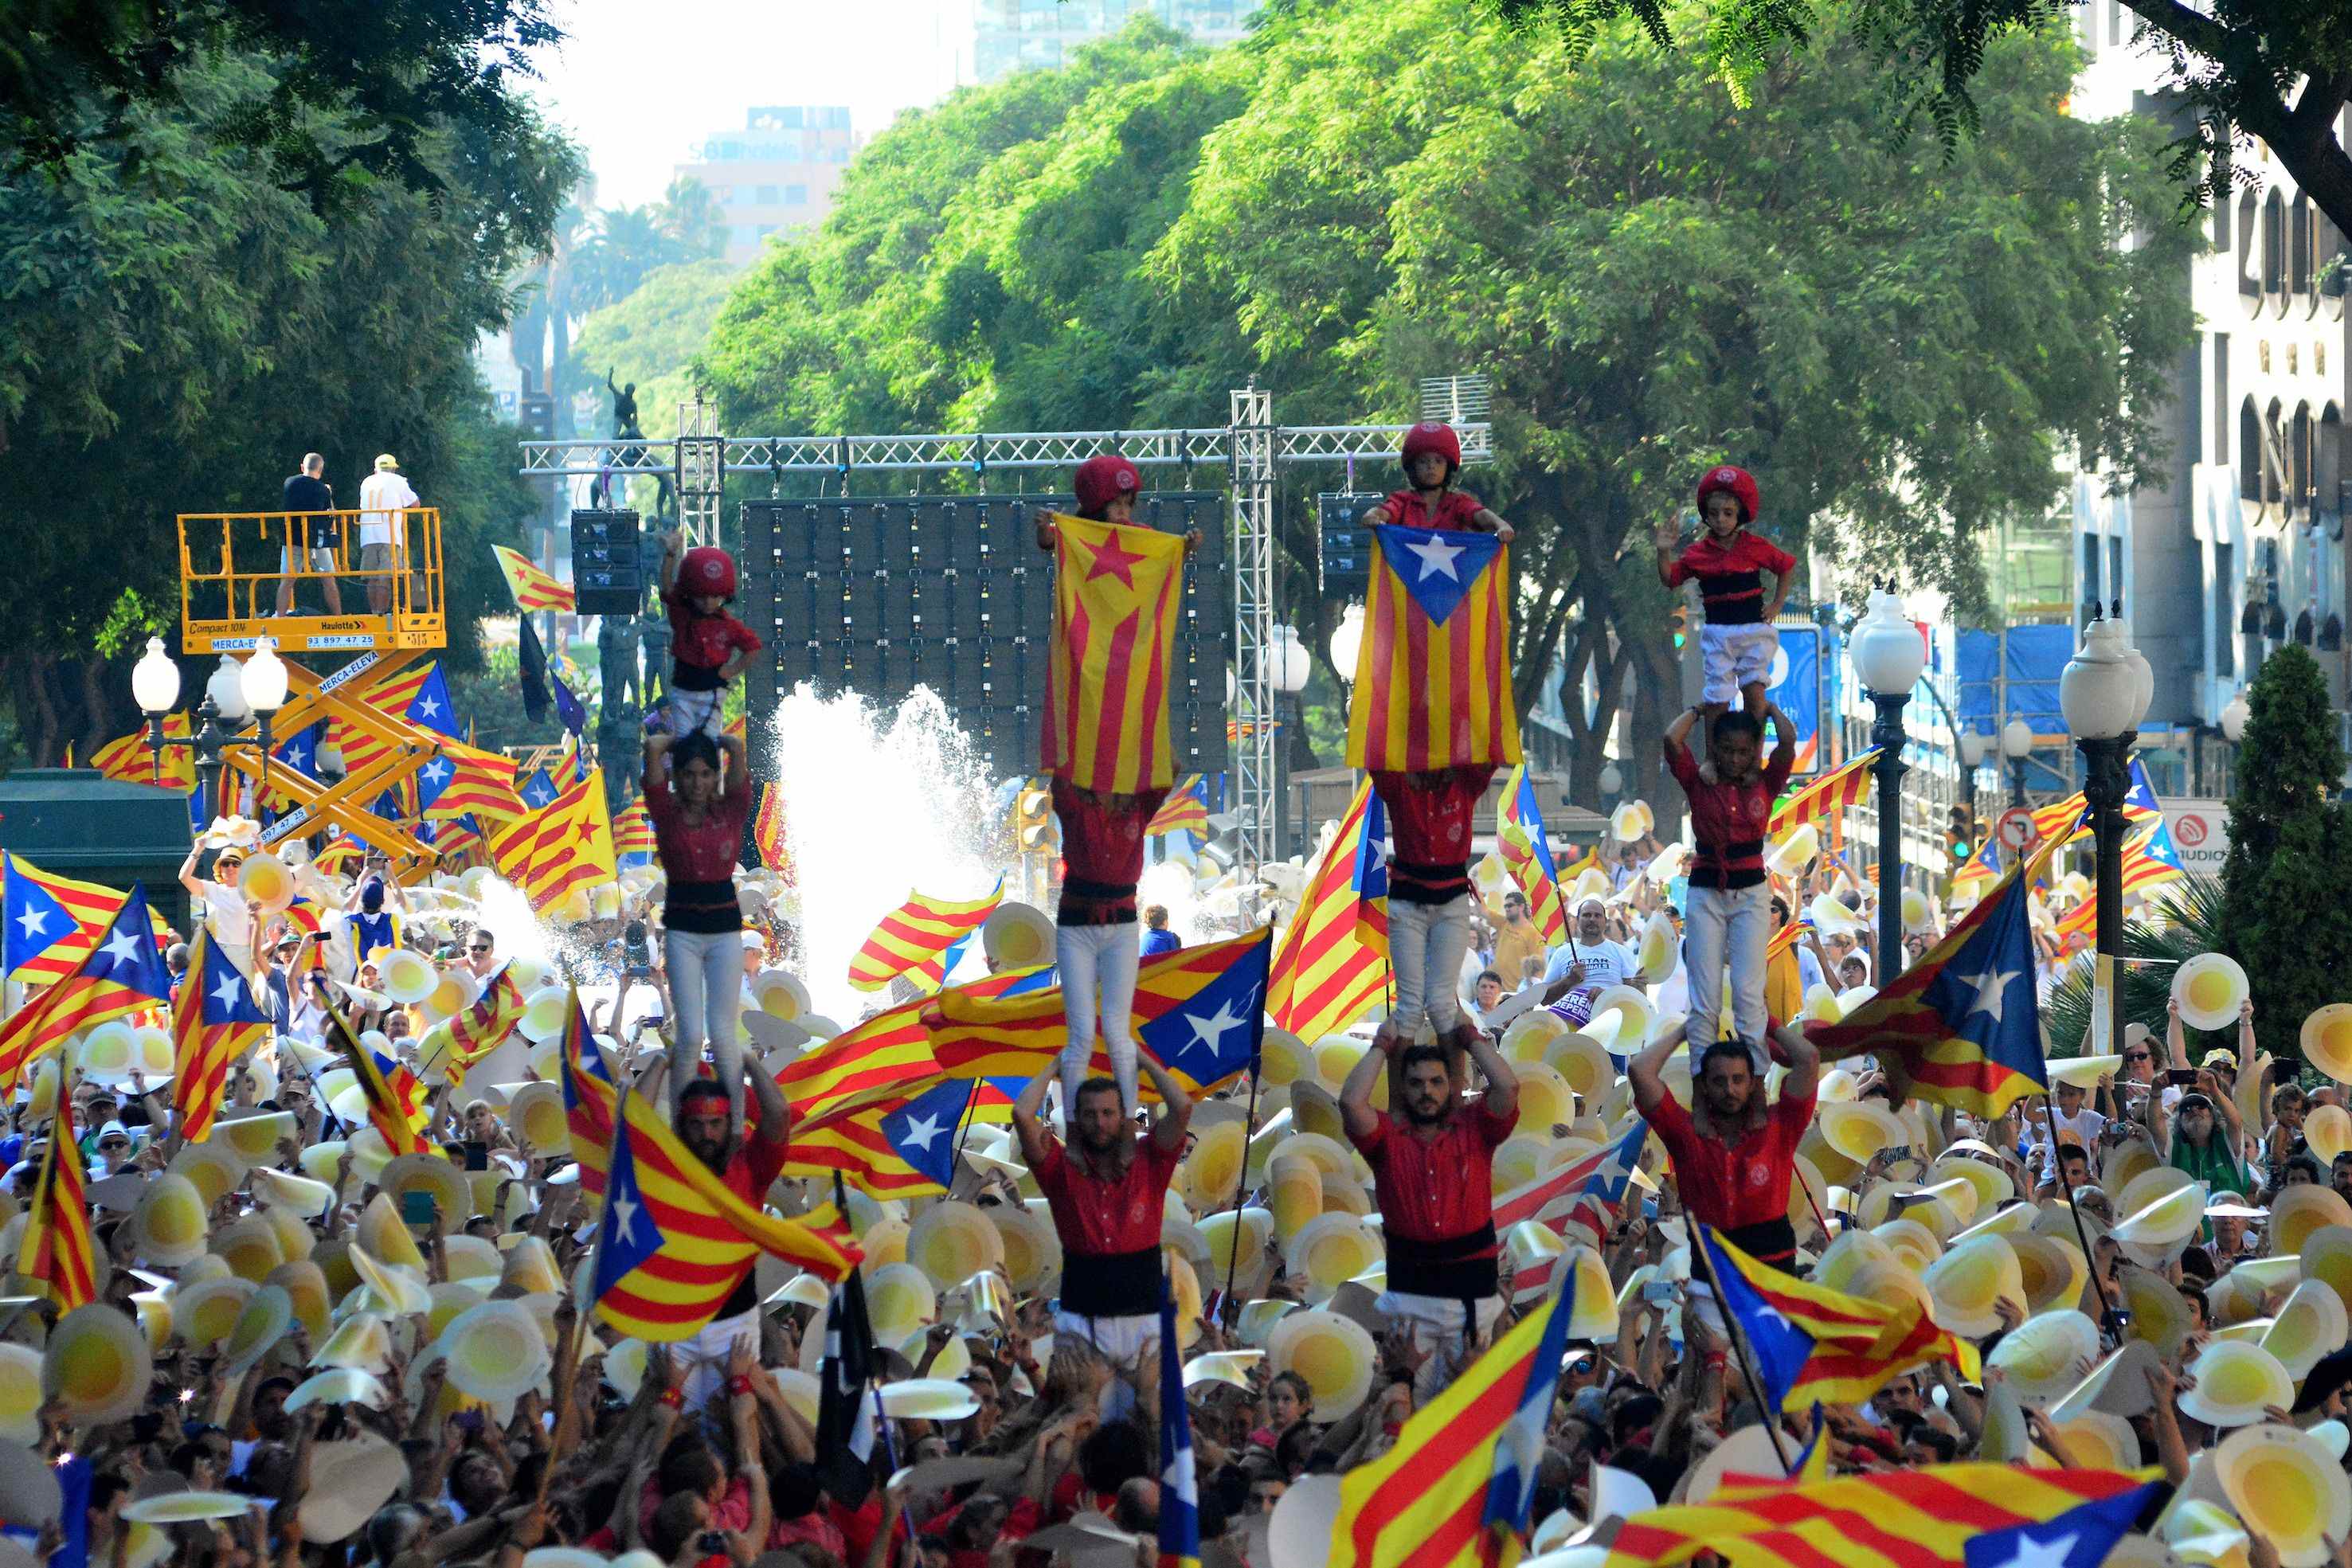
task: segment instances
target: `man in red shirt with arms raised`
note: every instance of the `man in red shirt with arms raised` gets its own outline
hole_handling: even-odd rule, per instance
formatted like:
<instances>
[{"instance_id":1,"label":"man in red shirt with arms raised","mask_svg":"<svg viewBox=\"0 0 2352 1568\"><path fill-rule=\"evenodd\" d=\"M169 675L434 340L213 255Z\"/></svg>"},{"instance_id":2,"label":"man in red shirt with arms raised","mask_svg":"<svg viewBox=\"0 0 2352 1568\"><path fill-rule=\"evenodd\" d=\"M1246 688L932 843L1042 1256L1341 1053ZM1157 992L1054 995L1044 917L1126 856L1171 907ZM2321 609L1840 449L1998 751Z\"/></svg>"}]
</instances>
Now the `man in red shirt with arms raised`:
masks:
<instances>
[{"instance_id":1,"label":"man in red shirt with arms raised","mask_svg":"<svg viewBox=\"0 0 2352 1568\"><path fill-rule=\"evenodd\" d=\"M1692 1221L1716 1228L1732 1245L1779 1269L1791 1268L1796 1240L1788 1215L1796 1150L1814 1113L1820 1053L1801 1031L1786 1025L1774 1027L1773 1038L1790 1063L1778 1102L1767 1103L1765 1082L1755 1071L1746 1047L1732 1040L1713 1041L1701 1051L1694 1070L1695 1108L1678 1103L1661 1078L1662 1063L1686 1040L1682 1029L1668 1029L1627 1064L1634 1105L1666 1148L1683 1205ZM1690 1296L1703 1321L1721 1334L1724 1327L1718 1304L1706 1286L1694 1281Z\"/></svg>"},{"instance_id":2,"label":"man in red shirt with arms raised","mask_svg":"<svg viewBox=\"0 0 2352 1568\"><path fill-rule=\"evenodd\" d=\"M1375 1304L1430 1354L1415 1378L1417 1396L1431 1396L1469 1359L1471 1344L1490 1331L1501 1310L1497 1265L1499 1249L1492 1216L1491 1153L1510 1135L1517 1121L1517 1078L1486 1035L1472 1030L1465 1043L1485 1081L1485 1093L1474 1102L1462 1093L1446 1048L1433 1044L1403 1045L1402 1037L1387 1030L1351 1070L1339 1098L1347 1133L1373 1171L1386 1244L1388 1287ZM1393 1056L1398 1058L1402 1113L1381 1113L1371 1104L1373 1089Z\"/></svg>"},{"instance_id":3,"label":"man in red shirt with arms raised","mask_svg":"<svg viewBox=\"0 0 2352 1568\"><path fill-rule=\"evenodd\" d=\"M1145 1053L1139 1061L1163 1103L1148 1134L1137 1134L1123 1117L1118 1086L1111 1078L1093 1077L1080 1085L1068 1122L1073 1141L1067 1149L1049 1133L1039 1113L1060 1066L1050 1065L1032 1081L1013 1104L1013 1116L1026 1161L1048 1205L1066 1257L1054 1332L1092 1343L1115 1364L1133 1366L1147 1346L1157 1342L1162 1281L1160 1243L1167 1189L1183 1152L1193 1102L1157 1060Z\"/></svg>"},{"instance_id":4,"label":"man in red shirt with arms raised","mask_svg":"<svg viewBox=\"0 0 2352 1568\"><path fill-rule=\"evenodd\" d=\"M784 1166L792 1118L789 1103L777 1081L755 1061L738 1075L747 1082L758 1122L740 1141L731 1136L728 1090L718 1081L696 1077L677 1096L677 1129L687 1150L719 1176L730 1192L756 1209ZM672 1350L674 1364L683 1368L682 1393L687 1409L695 1410L725 1382L729 1359L739 1338L747 1334L755 1344L761 1333L755 1270L747 1274L709 1324Z\"/></svg>"}]
</instances>

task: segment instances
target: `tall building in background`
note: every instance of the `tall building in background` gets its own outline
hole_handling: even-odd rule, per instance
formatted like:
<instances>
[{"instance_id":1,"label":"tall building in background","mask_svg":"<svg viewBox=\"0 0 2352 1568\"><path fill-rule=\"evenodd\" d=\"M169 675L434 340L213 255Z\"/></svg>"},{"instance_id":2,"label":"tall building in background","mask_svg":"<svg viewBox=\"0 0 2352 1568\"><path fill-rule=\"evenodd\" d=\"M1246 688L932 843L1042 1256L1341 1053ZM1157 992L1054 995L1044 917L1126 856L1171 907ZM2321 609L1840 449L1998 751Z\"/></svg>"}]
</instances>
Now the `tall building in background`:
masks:
<instances>
[{"instance_id":1,"label":"tall building in background","mask_svg":"<svg viewBox=\"0 0 2352 1568\"><path fill-rule=\"evenodd\" d=\"M743 129L716 131L702 141L699 161L677 164L675 173L700 181L720 205L730 229L725 259L740 266L757 259L768 235L815 226L828 214L841 176L861 142L851 129L850 110L840 106L770 106L750 109Z\"/></svg>"},{"instance_id":2,"label":"tall building in background","mask_svg":"<svg viewBox=\"0 0 2352 1568\"><path fill-rule=\"evenodd\" d=\"M969 78L985 84L1024 68L1062 67L1076 48L1120 31L1133 16L1149 14L1199 43L1214 46L1244 37L1263 0L973 0Z\"/></svg>"}]
</instances>

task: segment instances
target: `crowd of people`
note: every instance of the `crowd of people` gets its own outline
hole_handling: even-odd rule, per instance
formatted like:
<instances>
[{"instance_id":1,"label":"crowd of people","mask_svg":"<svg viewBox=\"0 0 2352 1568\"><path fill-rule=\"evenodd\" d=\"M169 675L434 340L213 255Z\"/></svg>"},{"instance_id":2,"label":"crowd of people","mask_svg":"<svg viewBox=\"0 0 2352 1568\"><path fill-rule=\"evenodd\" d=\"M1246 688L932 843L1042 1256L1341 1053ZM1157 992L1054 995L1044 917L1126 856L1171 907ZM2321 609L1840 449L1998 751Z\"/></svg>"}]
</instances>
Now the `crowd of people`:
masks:
<instances>
[{"instance_id":1,"label":"crowd of people","mask_svg":"<svg viewBox=\"0 0 2352 1568\"><path fill-rule=\"evenodd\" d=\"M1393 836L1386 894L1394 986L1363 1022L1311 1040L1267 1024L1249 1070L1207 1086L1181 1077L1129 1029L1139 958L1177 941L1164 910L1139 922L1136 890L1155 792L1055 780L1069 860L1055 946L1069 1040L993 1111L897 1136L956 1141L936 1190L881 1199L795 1167L796 1113L778 1073L825 1052L843 1025L814 1013L774 880L735 866L748 799L745 755L694 708L644 757L659 864L624 875L618 909L547 963L484 924L490 873L397 883L375 856L341 873L293 859L318 926L247 896L251 824L219 823L182 873L210 940L234 957L268 1019L209 1133L189 1138L163 1061L79 1038L30 1075L0 1151L11 1256L37 1285L1 1305L0 1479L1 1552L70 1568L494 1563L499 1568L1011 1568L1160 1562L1162 1519L1185 1514L1202 1563L1298 1568L1334 1560L1346 1478L1435 1434L1414 1424L1529 1313L1570 1313L1557 1390L1535 1419L1527 1521L1537 1562L1600 1568L1625 1520L1787 1469L1806 1444L1832 1475L1957 1463L2158 1472L2177 1491L2130 1561L2284 1567L2352 1560L2346 1402L2352 1394L2352 1120L2338 1085L2303 1082L2256 1051L2251 1002L2220 1040L2176 1015L2104 1056L2053 1059L2050 1089L1987 1116L1898 1098L1894 1062L1822 1058L1815 1030L1869 1000L1872 906L1832 857L1767 843L1759 808L1786 776L1787 721L1729 705L1755 684L1751 636L1727 639L1722 713L1685 716L1666 743L1698 841L1677 856L1636 810L1561 896L1558 937L1538 928L1529 893L1475 854L1471 825L1494 772L1485 762L1373 775ZM825 1379L865 1351L836 1282L763 1257L698 1331L664 1344L625 1337L595 1308L600 1222L557 1060L573 988L610 1071L663 1107L683 1147L743 1201L853 1236L873 1365L851 1431L826 1430ZM1735 1256L1938 1331L1842 1399L1769 1408L1756 1344L1720 1260ZM36 1205L60 1201L53 1139L70 1127L86 1176L93 1300L67 1311L38 1289ZM1508 525L1450 487L1460 452L1422 434L1389 518L1508 537ZM1082 512L1039 538L1066 551L1138 488L1131 465L1082 470ZM393 1156L371 1118L362 1053L409 1103L425 1153ZM687 626L677 645L721 690L756 643ZM663 570L720 615L732 571L684 553ZM457 1039L500 987L521 1002L498 1040ZM1709 528L1753 517L1754 486L1724 478ZM1802 922L1797 940L1764 959L1762 936ZM1161 1341L1174 1334L1181 1388L1162 1375Z\"/></svg>"}]
</instances>

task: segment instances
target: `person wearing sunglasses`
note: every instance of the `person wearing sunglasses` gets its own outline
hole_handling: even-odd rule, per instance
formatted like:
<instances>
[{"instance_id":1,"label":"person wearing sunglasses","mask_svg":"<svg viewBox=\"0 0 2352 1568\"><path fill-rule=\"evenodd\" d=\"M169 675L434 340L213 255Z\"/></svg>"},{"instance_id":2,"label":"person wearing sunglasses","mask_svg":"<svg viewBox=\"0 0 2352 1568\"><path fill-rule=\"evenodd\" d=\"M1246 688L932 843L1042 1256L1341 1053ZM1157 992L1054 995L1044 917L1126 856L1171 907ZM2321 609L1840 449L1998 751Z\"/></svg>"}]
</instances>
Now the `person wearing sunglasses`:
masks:
<instances>
[{"instance_id":1,"label":"person wearing sunglasses","mask_svg":"<svg viewBox=\"0 0 2352 1568\"><path fill-rule=\"evenodd\" d=\"M127 1128L121 1122L110 1121L102 1126L96 1141L96 1153L105 1174L118 1174L127 1169L134 1158L133 1141Z\"/></svg>"},{"instance_id":2,"label":"person wearing sunglasses","mask_svg":"<svg viewBox=\"0 0 2352 1568\"><path fill-rule=\"evenodd\" d=\"M486 928L475 927L467 936L464 951L464 963L468 972L478 980L488 980L497 968L495 936Z\"/></svg>"}]
</instances>

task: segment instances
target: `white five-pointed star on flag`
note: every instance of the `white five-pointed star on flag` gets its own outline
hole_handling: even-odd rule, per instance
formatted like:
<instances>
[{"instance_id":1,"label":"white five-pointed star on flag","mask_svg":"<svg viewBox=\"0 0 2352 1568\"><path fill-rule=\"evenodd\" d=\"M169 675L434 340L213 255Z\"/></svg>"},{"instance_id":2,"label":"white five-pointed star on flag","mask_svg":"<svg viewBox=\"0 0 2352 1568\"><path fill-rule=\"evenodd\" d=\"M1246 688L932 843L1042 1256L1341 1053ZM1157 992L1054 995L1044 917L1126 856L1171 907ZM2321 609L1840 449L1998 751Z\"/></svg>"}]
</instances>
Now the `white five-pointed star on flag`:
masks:
<instances>
[{"instance_id":1,"label":"white five-pointed star on flag","mask_svg":"<svg viewBox=\"0 0 2352 1568\"><path fill-rule=\"evenodd\" d=\"M1465 553L1465 547L1446 544L1442 538L1433 537L1407 546L1408 550L1419 558L1422 563L1420 577L1423 581L1434 575L1441 575L1451 580L1460 581L1454 562L1460 554Z\"/></svg>"},{"instance_id":2,"label":"white five-pointed star on flag","mask_svg":"<svg viewBox=\"0 0 2352 1568\"><path fill-rule=\"evenodd\" d=\"M118 967L138 963L139 937L127 928L117 927L112 934L112 939L103 946L111 964Z\"/></svg>"},{"instance_id":3,"label":"white five-pointed star on flag","mask_svg":"<svg viewBox=\"0 0 2352 1568\"><path fill-rule=\"evenodd\" d=\"M212 993L224 1010L233 1009L237 1004L242 984L235 975L224 975L219 985Z\"/></svg>"},{"instance_id":4,"label":"white five-pointed star on flag","mask_svg":"<svg viewBox=\"0 0 2352 1568\"><path fill-rule=\"evenodd\" d=\"M2021 971L2001 971L1996 962L1976 977L1963 977L1974 990L1974 999L1967 1013L1986 1012L1997 1026L2001 1022L2005 994L2009 985Z\"/></svg>"},{"instance_id":5,"label":"white five-pointed star on flag","mask_svg":"<svg viewBox=\"0 0 2352 1568\"><path fill-rule=\"evenodd\" d=\"M416 705L419 716L427 719L436 716L440 711L437 700L428 695L421 697Z\"/></svg>"},{"instance_id":6,"label":"white five-pointed star on flag","mask_svg":"<svg viewBox=\"0 0 2352 1568\"><path fill-rule=\"evenodd\" d=\"M1221 1004L1215 1013L1205 1016L1191 1013L1185 1014L1185 1021L1192 1027L1193 1044L1186 1049L1187 1055L1193 1049L1204 1049L1212 1061L1219 1058L1223 1036L1233 1029L1243 1026L1246 1020L1245 1016L1235 1012L1234 1002L1229 998Z\"/></svg>"},{"instance_id":7,"label":"white five-pointed star on flag","mask_svg":"<svg viewBox=\"0 0 2352 1568\"><path fill-rule=\"evenodd\" d=\"M17 922L27 938L37 937L45 933L47 924L47 915L46 911L27 907Z\"/></svg>"},{"instance_id":8,"label":"white five-pointed star on flag","mask_svg":"<svg viewBox=\"0 0 2352 1568\"><path fill-rule=\"evenodd\" d=\"M423 771L428 782L437 784L443 781L449 774L450 768L445 760L436 758Z\"/></svg>"},{"instance_id":9,"label":"white five-pointed star on flag","mask_svg":"<svg viewBox=\"0 0 2352 1568\"><path fill-rule=\"evenodd\" d=\"M940 1119L929 1115L920 1117L910 1117L906 1125L904 1140L907 1145L929 1153L930 1145L946 1130Z\"/></svg>"},{"instance_id":10,"label":"white five-pointed star on flag","mask_svg":"<svg viewBox=\"0 0 2352 1568\"><path fill-rule=\"evenodd\" d=\"M1988 1568L2064 1568L2080 1540L2080 1532L2076 1531L2042 1541L2021 1533L2014 1538L2011 1553L2000 1564L1990 1564Z\"/></svg>"},{"instance_id":11,"label":"white five-pointed star on flag","mask_svg":"<svg viewBox=\"0 0 2352 1568\"><path fill-rule=\"evenodd\" d=\"M615 1220L615 1237L617 1240L633 1245L636 1242L634 1234L634 1223L641 1207L635 1199L621 1197L614 1200L613 1210Z\"/></svg>"}]
</instances>

